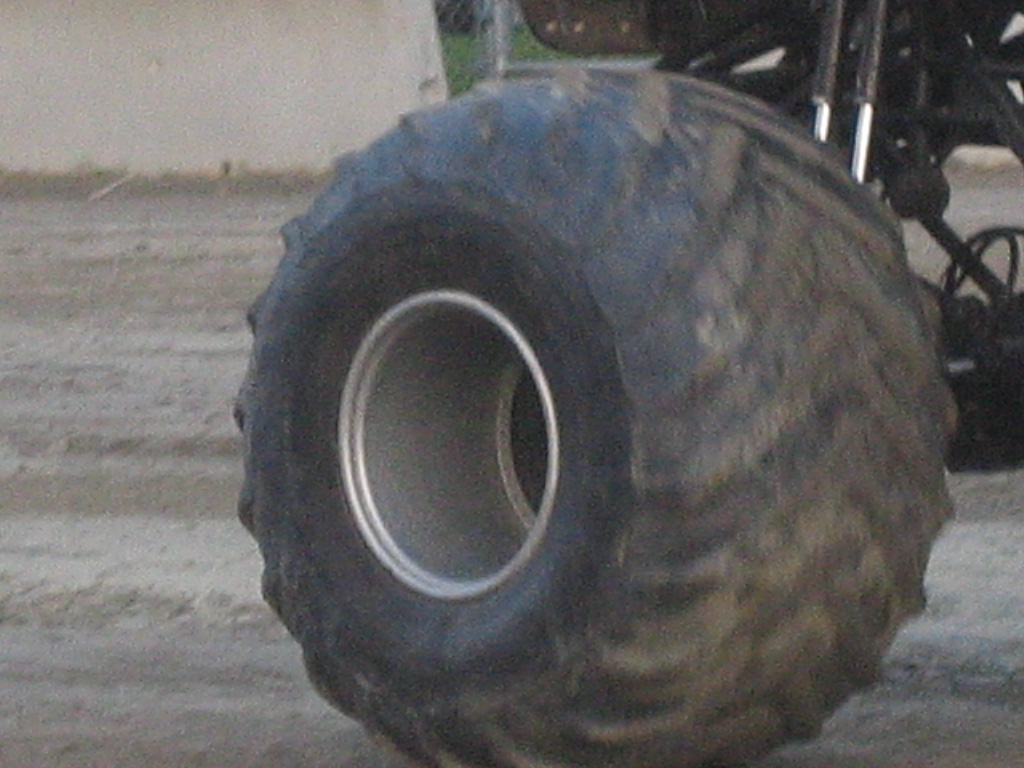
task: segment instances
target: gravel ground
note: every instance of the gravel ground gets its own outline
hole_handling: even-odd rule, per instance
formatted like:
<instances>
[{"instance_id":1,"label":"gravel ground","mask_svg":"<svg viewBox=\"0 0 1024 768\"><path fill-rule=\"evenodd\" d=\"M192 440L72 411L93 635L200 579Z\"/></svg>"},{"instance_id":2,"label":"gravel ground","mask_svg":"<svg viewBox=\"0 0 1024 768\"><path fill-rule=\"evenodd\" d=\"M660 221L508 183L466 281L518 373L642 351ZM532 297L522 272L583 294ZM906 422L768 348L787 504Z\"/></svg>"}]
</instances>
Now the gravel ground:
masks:
<instances>
[{"instance_id":1,"label":"gravel ground","mask_svg":"<svg viewBox=\"0 0 1024 768\"><path fill-rule=\"evenodd\" d=\"M243 314L279 259L278 226L310 203L314 185L235 190L146 188L128 183L90 200L87 188L34 185L29 190L0 187L0 477L5 487L0 506L0 767L323 766L397 766L357 728L321 703L306 682L297 650L258 598L259 561L254 545L233 517L241 467L229 408L248 353ZM935 550L928 578L930 609L902 632L889 656L884 683L846 704L819 739L761 760L754 768L999 768L1024 765L1024 473L953 477L959 515ZM1001 171L964 175L955 220L1020 222L1022 210L1018 175ZM910 233L919 260L932 263L935 254Z\"/></svg>"}]
</instances>

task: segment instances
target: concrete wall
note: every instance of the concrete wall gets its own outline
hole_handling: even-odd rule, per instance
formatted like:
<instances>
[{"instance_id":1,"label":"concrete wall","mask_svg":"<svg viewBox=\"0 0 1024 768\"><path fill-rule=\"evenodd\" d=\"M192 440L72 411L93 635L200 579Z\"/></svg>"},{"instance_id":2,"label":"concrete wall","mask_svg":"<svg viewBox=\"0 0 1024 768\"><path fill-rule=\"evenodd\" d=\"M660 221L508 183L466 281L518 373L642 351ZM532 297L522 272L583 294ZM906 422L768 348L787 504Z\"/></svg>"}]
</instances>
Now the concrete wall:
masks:
<instances>
[{"instance_id":1,"label":"concrete wall","mask_svg":"<svg viewBox=\"0 0 1024 768\"><path fill-rule=\"evenodd\" d=\"M143 172L215 172L225 163L254 170L317 170L327 167L339 153L362 145L394 123L397 115L445 98L446 92L431 0L5 0L0 11L0 169L52 172L97 168Z\"/></svg>"}]
</instances>

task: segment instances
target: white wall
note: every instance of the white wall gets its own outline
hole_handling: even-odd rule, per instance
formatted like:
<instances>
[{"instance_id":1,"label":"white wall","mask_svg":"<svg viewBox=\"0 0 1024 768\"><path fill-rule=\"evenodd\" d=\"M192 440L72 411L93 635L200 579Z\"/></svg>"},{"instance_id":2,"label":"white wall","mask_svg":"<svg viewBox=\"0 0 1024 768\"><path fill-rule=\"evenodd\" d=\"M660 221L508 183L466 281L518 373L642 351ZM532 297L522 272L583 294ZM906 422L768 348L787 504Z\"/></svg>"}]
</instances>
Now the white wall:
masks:
<instances>
[{"instance_id":1,"label":"white wall","mask_svg":"<svg viewBox=\"0 0 1024 768\"><path fill-rule=\"evenodd\" d=\"M320 170L342 152L362 145L391 125L399 114L445 98L446 92L431 0L5 0L0 7L0 169L58 172L87 168L122 169L133 172L215 172L224 163L255 170Z\"/></svg>"}]
</instances>

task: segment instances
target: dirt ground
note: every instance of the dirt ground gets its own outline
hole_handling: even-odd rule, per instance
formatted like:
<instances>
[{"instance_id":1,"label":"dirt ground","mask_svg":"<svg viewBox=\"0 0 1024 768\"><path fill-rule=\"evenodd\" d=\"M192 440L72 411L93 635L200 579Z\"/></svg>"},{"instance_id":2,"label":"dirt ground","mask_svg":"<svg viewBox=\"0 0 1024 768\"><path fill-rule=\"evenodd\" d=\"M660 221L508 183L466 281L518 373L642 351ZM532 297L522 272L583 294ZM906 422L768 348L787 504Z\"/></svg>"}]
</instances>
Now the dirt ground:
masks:
<instances>
[{"instance_id":1,"label":"dirt ground","mask_svg":"<svg viewBox=\"0 0 1024 768\"><path fill-rule=\"evenodd\" d=\"M90 198L98 183L0 189L0 530L0 766L13 768L247 766L388 768L399 764L318 699L305 680L297 650L257 597L259 565L254 545L233 517L240 475L238 444L229 414L248 350L243 310L267 280L280 254L277 227L307 206L317 185L147 189L131 183ZM811 744L785 749L751 768L1014 768L1024 761L1024 473L955 477L951 481L960 514L935 551L928 579L930 608L901 634L888 658L884 683L848 703ZM1021 223L1024 206L1017 174L972 172L957 197L957 221ZM916 234L911 236L919 258L929 259Z\"/></svg>"}]
</instances>

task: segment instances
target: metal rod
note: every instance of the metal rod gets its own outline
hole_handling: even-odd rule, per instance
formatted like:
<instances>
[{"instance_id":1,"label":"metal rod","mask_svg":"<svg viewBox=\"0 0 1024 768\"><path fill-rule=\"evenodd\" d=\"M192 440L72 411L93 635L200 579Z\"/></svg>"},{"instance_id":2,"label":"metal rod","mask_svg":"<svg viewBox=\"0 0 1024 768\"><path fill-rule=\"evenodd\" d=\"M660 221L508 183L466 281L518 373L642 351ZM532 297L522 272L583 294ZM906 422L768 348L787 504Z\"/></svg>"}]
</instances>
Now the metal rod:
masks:
<instances>
[{"instance_id":1,"label":"metal rod","mask_svg":"<svg viewBox=\"0 0 1024 768\"><path fill-rule=\"evenodd\" d=\"M859 182L866 181L870 153L882 58L887 21L887 0L871 0L868 9L868 34L860 60L854 101L859 107L853 150L852 171L854 178Z\"/></svg>"},{"instance_id":2,"label":"metal rod","mask_svg":"<svg viewBox=\"0 0 1024 768\"><path fill-rule=\"evenodd\" d=\"M868 165L870 154L875 112L873 103L862 103L858 111L851 163L851 171L854 178L858 183L865 183L867 179Z\"/></svg>"},{"instance_id":3,"label":"metal rod","mask_svg":"<svg viewBox=\"0 0 1024 768\"><path fill-rule=\"evenodd\" d=\"M509 68L509 53L511 49L513 20L512 15L512 9L508 0L488 0L483 5L486 11L484 15L490 20L486 30L486 42L488 63L487 70L488 77L500 79L505 76Z\"/></svg>"},{"instance_id":4,"label":"metal rod","mask_svg":"<svg viewBox=\"0 0 1024 768\"><path fill-rule=\"evenodd\" d=\"M831 132L831 126L833 114L831 102L821 101L816 104L814 131L814 137L818 142L827 143Z\"/></svg>"},{"instance_id":5,"label":"metal rod","mask_svg":"<svg viewBox=\"0 0 1024 768\"><path fill-rule=\"evenodd\" d=\"M843 22L845 14L845 0L829 0L822 26L822 32L819 44L817 64L812 85L812 101L816 109L814 132L815 139L823 143L827 142L830 135L842 42Z\"/></svg>"},{"instance_id":6,"label":"metal rod","mask_svg":"<svg viewBox=\"0 0 1024 768\"><path fill-rule=\"evenodd\" d=\"M918 220L947 253L954 264L975 283L997 308L1003 305L1011 291L1006 284L984 264L981 259L956 233L941 217L931 217Z\"/></svg>"}]
</instances>

